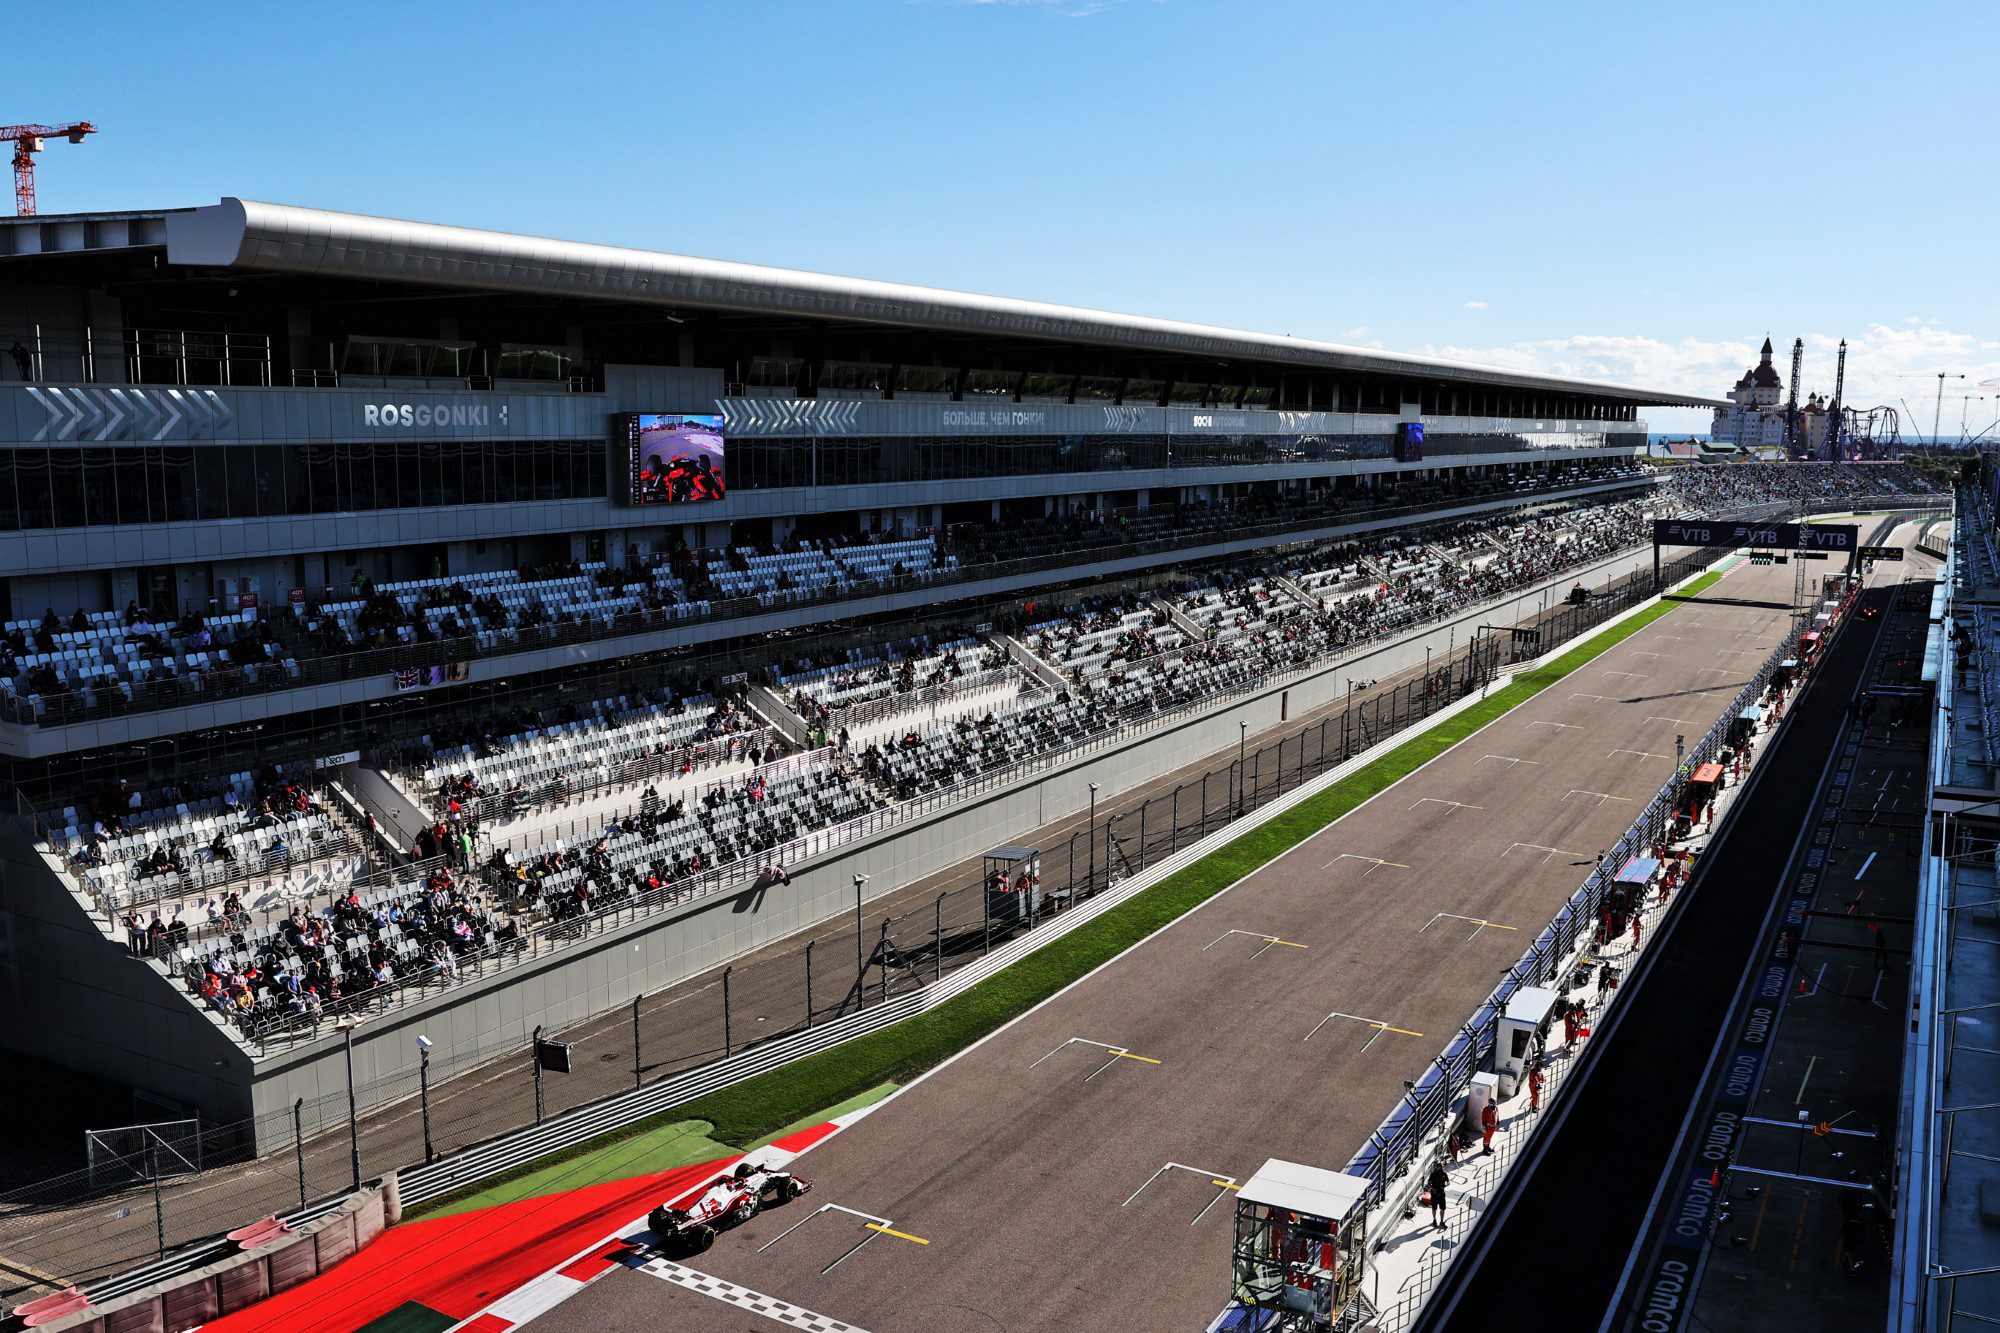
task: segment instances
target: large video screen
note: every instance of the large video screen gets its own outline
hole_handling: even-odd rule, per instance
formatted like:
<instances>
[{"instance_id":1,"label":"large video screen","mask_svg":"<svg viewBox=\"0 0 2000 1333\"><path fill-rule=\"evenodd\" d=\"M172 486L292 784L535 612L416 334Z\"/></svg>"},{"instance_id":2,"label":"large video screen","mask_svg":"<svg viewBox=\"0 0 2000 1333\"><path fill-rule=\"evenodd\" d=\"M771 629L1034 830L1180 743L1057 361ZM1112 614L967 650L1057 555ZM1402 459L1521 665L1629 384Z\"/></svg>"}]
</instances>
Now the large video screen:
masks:
<instances>
[{"instance_id":1,"label":"large video screen","mask_svg":"<svg viewBox=\"0 0 2000 1333\"><path fill-rule=\"evenodd\" d=\"M641 505L703 502L722 499L726 494L724 420L720 414L635 414L630 421L630 504Z\"/></svg>"},{"instance_id":2,"label":"large video screen","mask_svg":"<svg viewBox=\"0 0 2000 1333\"><path fill-rule=\"evenodd\" d=\"M1425 425L1421 422L1398 422L1394 454L1395 461L1406 463L1420 462L1424 460Z\"/></svg>"}]
</instances>

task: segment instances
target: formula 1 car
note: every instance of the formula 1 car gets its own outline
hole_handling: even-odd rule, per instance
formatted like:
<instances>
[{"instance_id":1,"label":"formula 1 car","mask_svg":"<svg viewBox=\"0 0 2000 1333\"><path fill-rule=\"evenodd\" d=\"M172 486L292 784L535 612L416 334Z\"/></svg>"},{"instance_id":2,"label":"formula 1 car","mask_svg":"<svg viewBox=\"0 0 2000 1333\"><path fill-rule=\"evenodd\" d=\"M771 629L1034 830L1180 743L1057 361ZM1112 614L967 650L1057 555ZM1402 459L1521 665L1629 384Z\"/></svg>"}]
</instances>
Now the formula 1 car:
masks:
<instances>
[{"instance_id":1,"label":"formula 1 car","mask_svg":"<svg viewBox=\"0 0 2000 1333\"><path fill-rule=\"evenodd\" d=\"M651 1211L647 1223L665 1247L692 1254L710 1248L720 1230L747 1222L767 1204L788 1202L807 1192L811 1184L791 1174L746 1161L711 1181L686 1206L674 1207L664 1203Z\"/></svg>"}]
</instances>

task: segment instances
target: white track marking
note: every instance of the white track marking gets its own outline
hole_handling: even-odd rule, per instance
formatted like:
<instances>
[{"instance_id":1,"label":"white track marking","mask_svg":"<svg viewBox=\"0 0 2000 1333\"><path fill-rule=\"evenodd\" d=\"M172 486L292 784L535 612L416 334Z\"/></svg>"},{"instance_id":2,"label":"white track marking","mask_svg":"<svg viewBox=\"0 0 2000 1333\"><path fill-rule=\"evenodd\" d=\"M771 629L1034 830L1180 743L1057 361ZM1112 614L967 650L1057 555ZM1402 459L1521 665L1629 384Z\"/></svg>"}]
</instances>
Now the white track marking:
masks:
<instances>
[{"instance_id":1,"label":"white track marking","mask_svg":"<svg viewBox=\"0 0 2000 1333\"><path fill-rule=\"evenodd\" d=\"M1645 720L1649 722L1658 721L1683 726L1687 725L1686 720L1673 717L1669 717L1656 715L1649 715Z\"/></svg>"},{"instance_id":2,"label":"white track marking","mask_svg":"<svg viewBox=\"0 0 2000 1333\"><path fill-rule=\"evenodd\" d=\"M1160 1060L1134 1054L1127 1048L1115 1046L1090 1039L1072 1037L1029 1065L1030 1070L1074 1044L1094 1046L1109 1052L1111 1057L1085 1077L1083 1081L1090 1081L1121 1059L1129 1059L1157 1066L1161 1064Z\"/></svg>"},{"instance_id":3,"label":"white track marking","mask_svg":"<svg viewBox=\"0 0 2000 1333\"><path fill-rule=\"evenodd\" d=\"M1521 842L1514 842L1501 854L1504 856L1519 848L1523 848L1543 852L1542 863L1546 864L1548 860L1559 855L1582 859L1589 859L1589 854L1559 848Z\"/></svg>"},{"instance_id":4,"label":"white track marking","mask_svg":"<svg viewBox=\"0 0 2000 1333\"><path fill-rule=\"evenodd\" d=\"M1329 869L1342 860L1352 859L1368 863L1368 868L1363 874L1372 874L1373 870L1385 866L1406 869L1410 868L1407 864L1391 862L1375 857L1349 853L1340 853L1323 865L1321 869Z\"/></svg>"},{"instance_id":5,"label":"white track marking","mask_svg":"<svg viewBox=\"0 0 2000 1333\"><path fill-rule=\"evenodd\" d=\"M1607 754L1607 759L1620 754L1649 759L1668 759L1666 755L1623 748L1612 749Z\"/></svg>"},{"instance_id":6,"label":"white track marking","mask_svg":"<svg viewBox=\"0 0 2000 1333\"><path fill-rule=\"evenodd\" d=\"M1650 678L1650 673L1644 673L1613 670L1604 670L1601 675L1623 677L1630 679L1643 679Z\"/></svg>"},{"instance_id":7,"label":"white track marking","mask_svg":"<svg viewBox=\"0 0 2000 1333\"><path fill-rule=\"evenodd\" d=\"M1536 720L1528 722L1528 726L1550 726L1559 729L1583 729L1581 724L1571 724L1558 721L1542 720Z\"/></svg>"},{"instance_id":8,"label":"white track marking","mask_svg":"<svg viewBox=\"0 0 2000 1333\"><path fill-rule=\"evenodd\" d=\"M1422 1038L1422 1033L1393 1026L1383 1021L1334 1010L1318 1022L1302 1041L1308 1042L1324 1026L1336 1018L1359 1023L1374 1030L1360 1050L1364 1052L1385 1032Z\"/></svg>"},{"instance_id":9,"label":"white track marking","mask_svg":"<svg viewBox=\"0 0 2000 1333\"><path fill-rule=\"evenodd\" d=\"M1494 760L1502 762L1511 767L1516 765L1525 764L1539 767L1540 761L1527 760L1509 756L1492 754L1487 754L1482 756L1480 760L1476 762L1475 766L1488 760Z\"/></svg>"},{"instance_id":10,"label":"white track marking","mask_svg":"<svg viewBox=\"0 0 2000 1333\"><path fill-rule=\"evenodd\" d=\"M1162 1174L1169 1170L1181 1170L1207 1178L1219 1190L1188 1225L1194 1226L1226 1195L1240 1186L1234 1176L1176 1162L1168 1162L1159 1168L1121 1204L1121 1208L1128 1206Z\"/></svg>"},{"instance_id":11,"label":"white track marking","mask_svg":"<svg viewBox=\"0 0 2000 1333\"><path fill-rule=\"evenodd\" d=\"M1731 1165L1728 1171L1764 1177L1789 1180L1840 1188L1866 1191L1874 1189L1870 1183L1813 1176L1744 1165L1739 1162Z\"/></svg>"},{"instance_id":12,"label":"white track marking","mask_svg":"<svg viewBox=\"0 0 2000 1333\"><path fill-rule=\"evenodd\" d=\"M822 1277L866 1246L879 1235L887 1235L926 1247L930 1244L928 1240L896 1229L892 1220L836 1203L823 1203L818 1209L788 1227L756 1251L760 1254L766 1252L788 1236L816 1218L830 1211L839 1212L860 1220L867 1234L820 1271Z\"/></svg>"},{"instance_id":13,"label":"white track marking","mask_svg":"<svg viewBox=\"0 0 2000 1333\"><path fill-rule=\"evenodd\" d=\"M1608 697L1597 694L1585 693L1572 693L1568 697L1573 700L1578 699L1587 699L1595 701L1607 701Z\"/></svg>"},{"instance_id":14,"label":"white track marking","mask_svg":"<svg viewBox=\"0 0 2000 1333\"><path fill-rule=\"evenodd\" d=\"M1595 805L1600 805L1607 801L1629 802L1633 799L1607 793L1578 789L1571 789L1563 798L1565 802L1576 796L1596 797Z\"/></svg>"},{"instance_id":15,"label":"white track marking","mask_svg":"<svg viewBox=\"0 0 2000 1333\"><path fill-rule=\"evenodd\" d=\"M1250 957L1252 961L1270 948L1281 945L1301 949L1308 948L1308 945L1257 932L1232 928L1207 945L1202 946L1202 951L1206 951L1236 935L1242 935L1263 943Z\"/></svg>"},{"instance_id":16,"label":"white track marking","mask_svg":"<svg viewBox=\"0 0 2000 1333\"><path fill-rule=\"evenodd\" d=\"M1487 928L1509 931L1516 931L1516 927L1476 917L1455 913L1441 912L1434 915L1427 924L1419 929L1420 935L1441 920L1448 919L1471 923L1475 929L1466 938L1468 942Z\"/></svg>"},{"instance_id":17,"label":"white track marking","mask_svg":"<svg viewBox=\"0 0 2000 1333\"><path fill-rule=\"evenodd\" d=\"M1432 803L1443 805L1452 811L1463 809L1482 811L1484 807L1442 798L1423 797L1419 799L1408 808L1413 811L1423 804Z\"/></svg>"}]
</instances>

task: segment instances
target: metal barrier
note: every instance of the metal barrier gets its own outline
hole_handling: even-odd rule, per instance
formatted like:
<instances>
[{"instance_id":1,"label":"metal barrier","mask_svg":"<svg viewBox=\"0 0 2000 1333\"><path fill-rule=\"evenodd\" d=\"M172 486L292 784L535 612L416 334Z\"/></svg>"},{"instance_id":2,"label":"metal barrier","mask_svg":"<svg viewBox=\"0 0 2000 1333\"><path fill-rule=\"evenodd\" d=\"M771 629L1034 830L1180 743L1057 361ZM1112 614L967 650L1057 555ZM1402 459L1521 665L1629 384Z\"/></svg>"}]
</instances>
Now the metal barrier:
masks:
<instances>
[{"instance_id":1,"label":"metal barrier","mask_svg":"<svg viewBox=\"0 0 2000 1333\"><path fill-rule=\"evenodd\" d=\"M1606 888L1627 860L1654 845L1669 823L1688 775L1719 753L1733 719L1762 694L1778 664L1797 652L1789 640L1775 649L1706 734L1686 751L1676 772L1619 839L1454 1038L1371 1135L1345 1169L1372 1182L1368 1203L1372 1207L1383 1202L1389 1184L1418 1160L1420 1145L1435 1133L1492 1051L1497 1020L1516 991L1535 980L1555 977L1555 965L1570 955L1582 933L1594 924ZM1852 607L1855 594L1850 592L1842 612Z\"/></svg>"}]
</instances>

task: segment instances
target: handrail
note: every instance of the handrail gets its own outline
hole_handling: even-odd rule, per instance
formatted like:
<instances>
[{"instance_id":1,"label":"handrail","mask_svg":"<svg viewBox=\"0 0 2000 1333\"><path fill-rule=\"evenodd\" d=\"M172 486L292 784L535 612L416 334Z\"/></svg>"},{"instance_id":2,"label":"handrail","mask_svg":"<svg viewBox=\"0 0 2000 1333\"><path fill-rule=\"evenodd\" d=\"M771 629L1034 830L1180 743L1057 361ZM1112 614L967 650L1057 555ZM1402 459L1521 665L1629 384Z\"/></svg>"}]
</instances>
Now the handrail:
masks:
<instances>
[{"instance_id":1,"label":"handrail","mask_svg":"<svg viewBox=\"0 0 2000 1333\"><path fill-rule=\"evenodd\" d=\"M1049 572L1112 559L1176 554L1187 560L1207 559L1180 532L1142 542L1072 547L1052 554L986 562L970 557L924 576L878 579L858 575L817 592L797 589L751 597L684 602L656 610L637 606L609 614L591 613L564 625L546 624L484 630L454 638L320 655L298 653L255 673L233 666L208 673L197 690L182 678L142 683L132 699L110 687L95 690L95 700L71 689L0 697L0 720L26 726L60 726L95 718L156 710L217 699L309 687L481 659L721 622L792 607L827 606L923 589ZM1277 537L1332 526L1371 524L1505 499L1532 504L1644 487L1643 479L1613 479L1500 497L1470 496L1411 505L1336 512L1215 532L1215 543ZM287 648L304 648L302 632ZM340 600L352 598L352 590L340 589ZM267 626L283 626L282 618L270 618Z\"/></svg>"},{"instance_id":2,"label":"handrail","mask_svg":"<svg viewBox=\"0 0 2000 1333\"><path fill-rule=\"evenodd\" d=\"M1388 1184L1418 1159L1418 1147L1437 1129L1492 1046L1498 1019L1516 990L1536 977L1547 975L1550 963L1566 954L1577 931L1595 919L1598 902L1627 859L1648 847L1664 824L1691 772L1719 752L1733 720L1764 691L1779 664L1797 651L1789 639L1778 646L1700 740L1686 751L1676 771L1591 872L1533 944L1480 1005L1460 1033L1397 1104L1346 1167L1347 1172L1370 1180L1369 1207L1383 1203ZM1850 589L1842 613L1852 606L1857 593Z\"/></svg>"}]
</instances>

